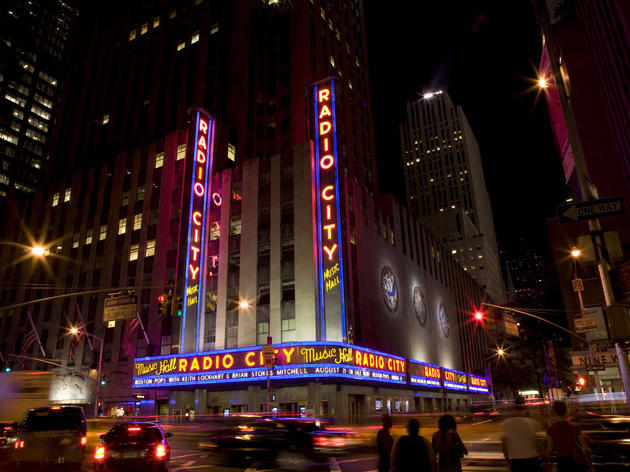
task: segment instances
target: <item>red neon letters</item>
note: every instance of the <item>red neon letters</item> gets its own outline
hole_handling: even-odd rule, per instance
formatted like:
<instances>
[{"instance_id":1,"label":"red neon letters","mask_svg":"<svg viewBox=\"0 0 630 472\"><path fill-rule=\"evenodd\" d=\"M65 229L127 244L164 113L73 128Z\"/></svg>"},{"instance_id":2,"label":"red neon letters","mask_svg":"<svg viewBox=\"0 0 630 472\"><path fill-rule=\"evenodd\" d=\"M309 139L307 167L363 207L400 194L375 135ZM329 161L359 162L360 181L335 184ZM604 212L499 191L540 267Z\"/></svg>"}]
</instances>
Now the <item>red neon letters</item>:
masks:
<instances>
[{"instance_id":1,"label":"red neon letters","mask_svg":"<svg viewBox=\"0 0 630 472\"><path fill-rule=\"evenodd\" d=\"M329 88L323 88L318 91L317 98L318 116L321 121L318 128L319 150L319 156L317 156L317 161L320 167L320 172L325 171L334 172L335 157L332 151L334 137L333 133L331 92ZM325 201L331 203L326 205L325 210L322 215L322 219L321 223L323 231L322 240L322 250L329 261L333 261L336 253L338 249L338 245L334 242L337 238L336 230L337 228L336 216L337 216L335 199L337 190L334 185L327 185L321 189L321 198Z\"/></svg>"},{"instance_id":2,"label":"red neon letters","mask_svg":"<svg viewBox=\"0 0 630 472\"><path fill-rule=\"evenodd\" d=\"M195 154L196 160L194 172L193 193L193 200L197 199L201 199L201 205L193 203L193 208L203 208L203 200L206 190L205 185L207 168L206 168L208 148L209 128L209 122L201 116L198 121L198 138L195 144L196 150ZM188 256L189 260L188 270L191 281L198 281L198 275L200 270L201 256L201 236L203 228L203 212L197 210L192 213L191 223L190 247Z\"/></svg>"}]
</instances>

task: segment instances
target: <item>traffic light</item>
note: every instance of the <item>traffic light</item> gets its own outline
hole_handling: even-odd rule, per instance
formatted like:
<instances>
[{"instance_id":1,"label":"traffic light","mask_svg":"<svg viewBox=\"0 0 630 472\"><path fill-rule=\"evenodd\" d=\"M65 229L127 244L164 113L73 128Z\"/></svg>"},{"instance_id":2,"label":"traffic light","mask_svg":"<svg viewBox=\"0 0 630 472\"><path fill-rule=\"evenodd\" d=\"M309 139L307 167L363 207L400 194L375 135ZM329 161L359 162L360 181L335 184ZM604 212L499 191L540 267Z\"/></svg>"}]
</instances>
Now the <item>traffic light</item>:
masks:
<instances>
[{"instance_id":1,"label":"traffic light","mask_svg":"<svg viewBox=\"0 0 630 472\"><path fill-rule=\"evenodd\" d=\"M106 385L107 381L106 379L106 375L104 374L102 374L100 382L101 386L102 386Z\"/></svg>"},{"instance_id":2,"label":"traffic light","mask_svg":"<svg viewBox=\"0 0 630 472\"><path fill-rule=\"evenodd\" d=\"M165 317L169 316L168 295L164 294L163 294L158 297L158 312L161 317Z\"/></svg>"},{"instance_id":3,"label":"traffic light","mask_svg":"<svg viewBox=\"0 0 630 472\"><path fill-rule=\"evenodd\" d=\"M182 314L182 297L176 296L172 298L171 315L172 316L181 316Z\"/></svg>"},{"instance_id":4,"label":"traffic light","mask_svg":"<svg viewBox=\"0 0 630 472\"><path fill-rule=\"evenodd\" d=\"M577 383L581 386L585 386L586 382L585 378L583 377L579 377Z\"/></svg>"},{"instance_id":5,"label":"traffic light","mask_svg":"<svg viewBox=\"0 0 630 472\"><path fill-rule=\"evenodd\" d=\"M485 320L485 314L480 310L476 310L473 315L476 322L481 322Z\"/></svg>"}]
</instances>

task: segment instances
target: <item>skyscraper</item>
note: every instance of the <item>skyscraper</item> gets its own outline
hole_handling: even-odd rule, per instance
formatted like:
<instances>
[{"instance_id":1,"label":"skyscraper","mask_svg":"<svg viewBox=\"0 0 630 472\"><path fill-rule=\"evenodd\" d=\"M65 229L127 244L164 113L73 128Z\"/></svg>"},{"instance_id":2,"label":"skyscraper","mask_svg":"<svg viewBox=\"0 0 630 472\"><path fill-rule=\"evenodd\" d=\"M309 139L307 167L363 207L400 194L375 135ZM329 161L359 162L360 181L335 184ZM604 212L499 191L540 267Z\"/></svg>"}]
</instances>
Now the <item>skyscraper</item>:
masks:
<instances>
[{"instance_id":1,"label":"skyscraper","mask_svg":"<svg viewBox=\"0 0 630 472\"><path fill-rule=\"evenodd\" d=\"M0 295L2 304L93 288L134 290L147 339L138 331L129 336L127 320L109 318L102 295L89 294L39 303L32 313L48 352L81 370L90 366L94 355L83 341L74 351L61 327L80 310L89 328L104 338L104 371L113 381L104 388L102 399L109 408L143 388L155 393L155 402L140 407L167 411L259 411L269 406L260 384L264 376L262 347L271 336L280 367L273 372L278 408L294 413L307 404L317 413L342 415L381 411L419 411L466 405L471 395L484 394L485 339L467 319L484 296L480 287L452 260L439 242L391 196L376 196L376 175L369 87L361 1L194 1L167 5L138 1L91 5L81 16L81 46L55 136L51 184L37 192L30 204L11 224L12 240L21 241L26 227L51 248L51 272L10 264L20 250L6 247L0 260L4 280L49 282L30 295L22 284ZM0 326L9 352L16 352L24 335L24 310L16 307ZM159 318L157 297L170 291L182 298L182 315ZM376 392L374 385L398 386L401 398ZM415 382L407 383L406 360L415 360ZM167 380L164 375L182 375L189 366L192 377ZM347 387L344 380L364 382Z\"/></svg>"},{"instance_id":2,"label":"skyscraper","mask_svg":"<svg viewBox=\"0 0 630 472\"><path fill-rule=\"evenodd\" d=\"M0 20L0 198L6 197L9 189L25 192L34 192L41 176L41 172L47 164L49 139L53 129L63 80L70 55L70 38L77 12L74 1L52 0L36 0L30 1L10 0L4 3Z\"/></svg>"},{"instance_id":3,"label":"skyscraper","mask_svg":"<svg viewBox=\"0 0 630 472\"><path fill-rule=\"evenodd\" d=\"M505 291L500 265L491 206L485 183L479 146L462 108L453 103L448 93L442 90L425 94L422 99L407 104L406 120L400 126L401 144L408 208L426 224L448 249L452 255L486 290L494 301L504 301Z\"/></svg>"}]
</instances>

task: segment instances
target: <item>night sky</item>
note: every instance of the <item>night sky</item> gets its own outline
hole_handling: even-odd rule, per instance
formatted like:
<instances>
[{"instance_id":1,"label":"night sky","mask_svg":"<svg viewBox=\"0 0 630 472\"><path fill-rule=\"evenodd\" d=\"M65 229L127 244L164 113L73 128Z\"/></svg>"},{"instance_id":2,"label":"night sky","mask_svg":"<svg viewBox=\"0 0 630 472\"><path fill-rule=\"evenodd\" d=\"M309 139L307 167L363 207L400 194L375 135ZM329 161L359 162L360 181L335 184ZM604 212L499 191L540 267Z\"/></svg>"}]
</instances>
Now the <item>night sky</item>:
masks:
<instances>
[{"instance_id":1,"label":"night sky","mask_svg":"<svg viewBox=\"0 0 630 472\"><path fill-rule=\"evenodd\" d=\"M528 91L539 60L541 47L540 32L529 0L499 1L418 1L378 2L367 0L365 4L369 64L371 72L376 142L381 191L394 193L404 201L404 190L398 124L402 117L405 102L419 98L425 90L448 89L455 103L462 106L479 141L487 186L493 208L496 229L501 245L511 253L520 251L518 241L525 235L529 246L547 254L546 218L555 215L555 206L568 196L549 123L544 97Z\"/></svg>"}]
</instances>

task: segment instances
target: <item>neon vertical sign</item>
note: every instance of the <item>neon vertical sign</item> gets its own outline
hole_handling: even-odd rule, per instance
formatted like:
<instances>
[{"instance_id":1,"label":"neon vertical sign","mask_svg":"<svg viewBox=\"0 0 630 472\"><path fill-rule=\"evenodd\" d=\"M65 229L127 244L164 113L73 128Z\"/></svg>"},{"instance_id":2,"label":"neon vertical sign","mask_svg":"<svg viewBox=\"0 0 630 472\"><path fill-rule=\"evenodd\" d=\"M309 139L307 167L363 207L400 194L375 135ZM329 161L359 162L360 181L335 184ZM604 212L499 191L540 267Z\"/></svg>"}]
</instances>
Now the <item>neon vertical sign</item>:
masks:
<instances>
[{"instance_id":1,"label":"neon vertical sign","mask_svg":"<svg viewBox=\"0 0 630 472\"><path fill-rule=\"evenodd\" d=\"M314 131L315 151L313 163L314 180L316 200L316 221L317 239L316 264L318 287L320 339L325 340L346 341L344 278L343 267L339 188L335 95L334 79L327 79L314 86Z\"/></svg>"},{"instance_id":2,"label":"neon vertical sign","mask_svg":"<svg viewBox=\"0 0 630 472\"><path fill-rule=\"evenodd\" d=\"M188 223L188 235L187 239L182 323L180 344L182 351L197 350L202 350L203 337L201 334L205 317L205 291L206 269L207 223L208 203L211 192L209 181L212 173L212 164L215 122L206 112L199 109L196 113L195 128L195 138L192 156L193 162L190 168L190 201Z\"/></svg>"}]
</instances>

